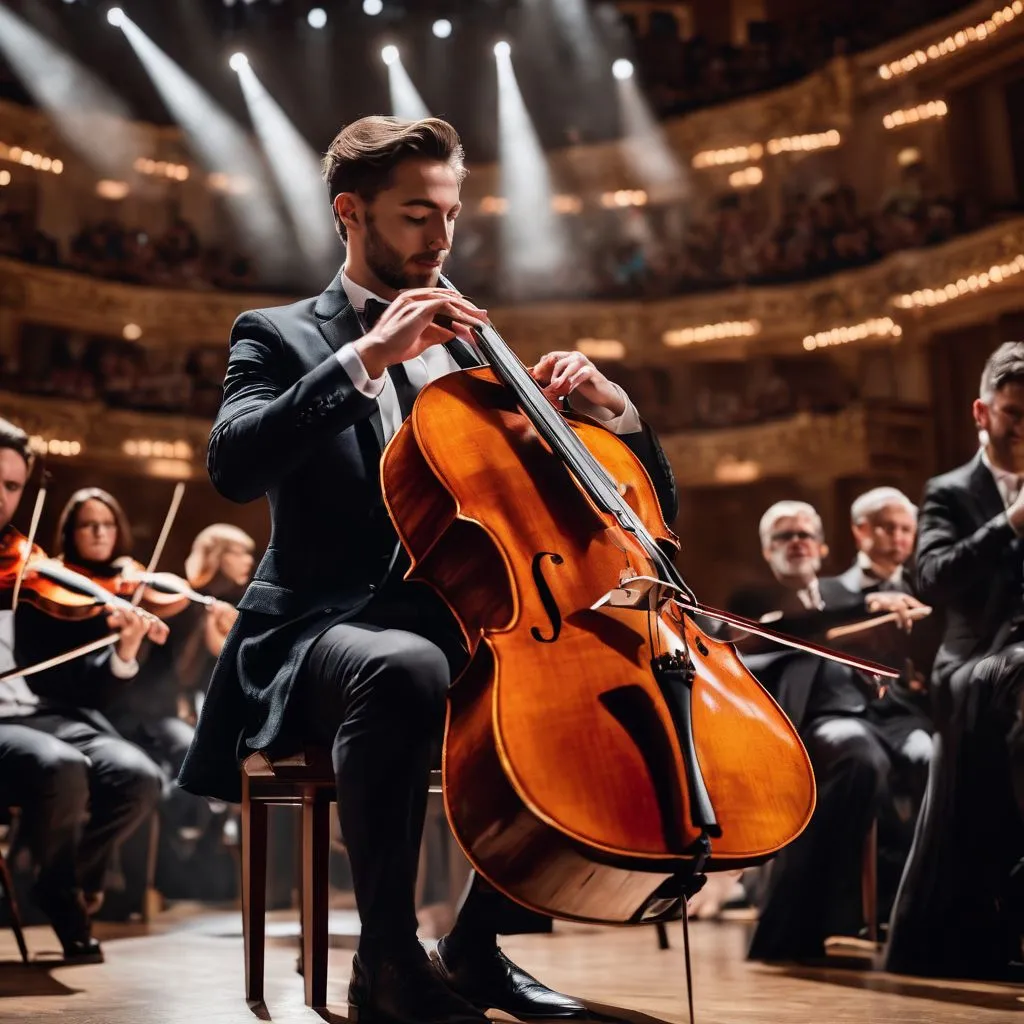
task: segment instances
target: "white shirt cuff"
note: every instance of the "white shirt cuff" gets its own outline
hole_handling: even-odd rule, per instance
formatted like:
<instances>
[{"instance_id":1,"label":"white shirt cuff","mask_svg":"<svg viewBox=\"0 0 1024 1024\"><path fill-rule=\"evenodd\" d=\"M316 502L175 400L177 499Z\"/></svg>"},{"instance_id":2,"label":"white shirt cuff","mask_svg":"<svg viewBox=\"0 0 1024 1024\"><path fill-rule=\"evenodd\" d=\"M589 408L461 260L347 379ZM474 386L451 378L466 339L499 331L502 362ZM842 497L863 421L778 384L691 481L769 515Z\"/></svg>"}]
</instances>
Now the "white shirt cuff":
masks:
<instances>
[{"instance_id":1,"label":"white shirt cuff","mask_svg":"<svg viewBox=\"0 0 1024 1024\"><path fill-rule=\"evenodd\" d=\"M374 380L370 378L358 353L350 344L344 346L337 351L336 358L351 380L354 388L366 397L376 399L384 388L386 375L384 374Z\"/></svg>"},{"instance_id":2,"label":"white shirt cuff","mask_svg":"<svg viewBox=\"0 0 1024 1024\"><path fill-rule=\"evenodd\" d=\"M577 392L572 392L569 396L569 403L572 409L598 421L607 429L616 434L627 434L642 431L642 425L638 412L626 393L618 384L610 382L626 405L623 412L616 416L605 408L594 404L584 398Z\"/></svg>"},{"instance_id":3,"label":"white shirt cuff","mask_svg":"<svg viewBox=\"0 0 1024 1024\"><path fill-rule=\"evenodd\" d=\"M139 663L135 658L127 661L119 656L116 651L112 650L109 663L109 667L112 674L118 679L127 680L135 677L139 671Z\"/></svg>"}]
</instances>

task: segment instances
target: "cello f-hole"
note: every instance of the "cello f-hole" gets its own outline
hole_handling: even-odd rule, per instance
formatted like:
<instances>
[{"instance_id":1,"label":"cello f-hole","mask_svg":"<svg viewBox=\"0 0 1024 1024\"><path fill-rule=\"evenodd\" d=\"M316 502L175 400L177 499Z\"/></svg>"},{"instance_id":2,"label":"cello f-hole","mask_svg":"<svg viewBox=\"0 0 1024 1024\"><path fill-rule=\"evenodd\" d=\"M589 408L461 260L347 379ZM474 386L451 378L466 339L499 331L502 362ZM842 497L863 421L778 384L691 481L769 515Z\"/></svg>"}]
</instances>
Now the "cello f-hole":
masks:
<instances>
[{"instance_id":1,"label":"cello f-hole","mask_svg":"<svg viewBox=\"0 0 1024 1024\"><path fill-rule=\"evenodd\" d=\"M543 573L543 562L544 558L550 558L552 564L557 566L564 564L564 558L555 552L543 551L534 555L532 562L532 572L535 584L551 625L551 636L544 636L537 626L531 627L530 632L534 640L541 643L554 643L560 634L562 625L562 615Z\"/></svg>"}]
</instances>

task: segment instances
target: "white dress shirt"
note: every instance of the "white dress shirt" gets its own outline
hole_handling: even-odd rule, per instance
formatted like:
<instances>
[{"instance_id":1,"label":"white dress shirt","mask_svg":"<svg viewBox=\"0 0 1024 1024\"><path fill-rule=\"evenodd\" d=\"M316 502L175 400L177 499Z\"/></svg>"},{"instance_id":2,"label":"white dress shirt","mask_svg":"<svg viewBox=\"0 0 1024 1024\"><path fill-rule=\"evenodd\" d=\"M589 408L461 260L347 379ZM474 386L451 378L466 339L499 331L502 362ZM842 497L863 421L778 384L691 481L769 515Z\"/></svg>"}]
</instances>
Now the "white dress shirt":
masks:
<instances>
[{"instance_id":1,"label":"white dress shirt","mask_svg":"<svg viewBox=\"0 0 1024 1024\"><path fill-rule=\"evenodd\" d=\"M1017 498L1024 480L1021 476L994 466L989 459L986 449L981 448L981 459L992 475L1004 504L1004 508L1009 508Z\"/></svg>"},{"instance_id":2,"label":"white dress shirt","mask_svg":"<svg viewBox=\"0 0 1024 1024\"><path fill-rule=\"evenodd\" d=\"M335 355L359 392L369 398L377 398L385 440L389 440L401 425L403 419L396 391L390 377L386 372L376 379L370 378L362 361L352 345L344 345ZM617 384L611 383L625 403L624 411L617 416L574 393L570 397L570 404L574 410L599 421L605 427L617 435L641 431L642 427L639 414L623 390ZM461 368L443 345L435 345L426 349L419 355L403 363L410 382L418 390L431 381ZM343 270L340 281L354 309L361 314L368 299L387 302L369 290L353 282Z\"/></svg>"},{"instance_id":3,"label":"white dress shirt","mask_svg":"<svg viewBox=\"0 0 1024 1024\"><path fill-rule=\"evenodd\" d=\"M884 583L898 587L902 585L903 577L903 565L898 566L892 574L886 577L879 568L871 560L865 551L859 551L856 558L856 563L860 571L858 586L859 590L865 590Z\"/></svg>"},{"instance_id":4,"label":"white dress shirt","mask_svg":"<svg viewBox=\"0 0 1024 1024\"><path fill-rule=\"evenodd\" d=\"M824 609L824 602L821 596L819 582L816 576L811 580L807 586L797 591L797 596L804 608L808 610L816 610L820 611Z\"/></svg>"}]
</instances>

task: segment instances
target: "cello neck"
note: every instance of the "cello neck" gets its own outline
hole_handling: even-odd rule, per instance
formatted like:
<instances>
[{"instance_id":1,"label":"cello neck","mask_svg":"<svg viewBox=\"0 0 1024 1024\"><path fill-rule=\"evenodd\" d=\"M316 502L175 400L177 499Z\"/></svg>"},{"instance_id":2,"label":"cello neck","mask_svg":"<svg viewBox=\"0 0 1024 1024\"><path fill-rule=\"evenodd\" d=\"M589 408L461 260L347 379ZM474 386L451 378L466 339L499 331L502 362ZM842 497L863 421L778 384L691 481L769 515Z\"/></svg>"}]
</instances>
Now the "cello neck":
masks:
<instances>
[{"instance_id":1,"label":"cello neck","mask_svg":"<svg viewBox=\"0 0 1024 1024\"><path fill-rule=\"evenodd\" d=\"M474 330L479 348L500 380L512 391L520 408L598 509L615 517L622 527L636 536L653 562L660 577L696 600L691 591L640 519L624 499L606 471L552 405L526 367L500 335L491 325ZM458 291L443 275L440 279L443 286Z\"/></svg>"}]
</instances>

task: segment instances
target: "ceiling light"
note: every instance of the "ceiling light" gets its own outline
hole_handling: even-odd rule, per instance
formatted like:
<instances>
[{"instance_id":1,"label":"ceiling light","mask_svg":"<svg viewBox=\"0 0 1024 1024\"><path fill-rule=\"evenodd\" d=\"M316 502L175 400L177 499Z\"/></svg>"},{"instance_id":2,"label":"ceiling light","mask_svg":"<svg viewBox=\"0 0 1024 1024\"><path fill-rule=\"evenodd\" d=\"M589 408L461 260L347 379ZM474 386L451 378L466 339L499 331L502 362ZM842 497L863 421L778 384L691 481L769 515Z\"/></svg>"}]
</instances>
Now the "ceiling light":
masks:
<instances>
[{"instance_id":1,"label":"ceiling light","mask_svg":"<svg viewBox=\"0 0 1024 1024\"><path fill-rule=\"evenodd\" d=\"M307 19L309 26L315 29L320 29L324 28L328 20L326 11L320 7L315 7L308 12Z\"/></svg>"},{"instance_id":2,"label":"ceiling light","mask_svg":"<svg viewBox=\"0 0 1024 1024\"><path fill-rule=\"evenodd\" d=\"M453 27L450 20L443 18L437 20L433 23L432 30L434 36L440 39L448 38L452 33Z\"/></svg>"},{"instance_id":3,"label":"ceiling light","mask_svg":"<svg viewBox=\"0 0 1024 1024\"><path fill-rule=\"evenodd\" d=\"M397 47L393 45L387 45L381 49L381 58L384 63L389 66L395 63L401 58Z\"/></svg>"},{"instance_id":4,"label":"ceiling light","mask_svg":"<svg viewBox=\"0 0 1024 1024\"><path fill-rule=\"evenodd\" d=\"M113 7L107 11L107 19L110 24L115 27L118 27L122 25L125 17L123 10L119 7Z\"/></svg>"},{"instance_id":5,"label":"ceiling light","mask_svg":"<svg viewBox=\"0 0 1024 1024\"><path fill-rule=\"evenodd\" d=\"M366 15L371 16L379 15L383 9L383 0L363 0L363 10Z\"/></svg>"},{"instance_id":6,"label":"ceiling light","mask_svg":"<svg viewBox=\"0 0 1024 1024\"><path fill-rule=\"evenodd\" d=\"M620 58L615 60L612 66L612 72L614 77L619 80L626 80L632 77L634 73L634 66L631 61L625 58Z\"/></svg>"},{"instance_id":7,"label":"ceiling light","mask_svg":"<svg viewBox=\"0 0 1024 1024\"><path fill-rule=\"evenodd\" d=\"M495 44L494 51L495 56L502 58L506 58L510 56L511 51L511 47L508 42L503 40Z\"/></svg>"},{"instance_id":8,"label":"ceiling light","mask_svg":"<svg viewBox=\"0 0 1024 1024\"><path fill-rule=\"evenodd\" d=\"M248 67L249 61L246 55L241 52L237 52L232 54L229 60L229 65L232 70L239 73L243 68Z\"/></svg>"}]
</instances>

